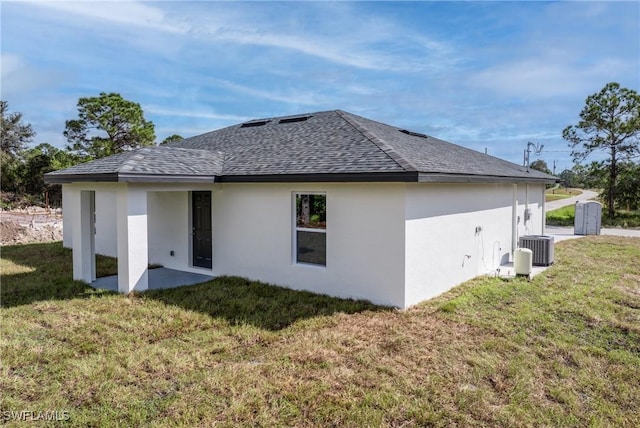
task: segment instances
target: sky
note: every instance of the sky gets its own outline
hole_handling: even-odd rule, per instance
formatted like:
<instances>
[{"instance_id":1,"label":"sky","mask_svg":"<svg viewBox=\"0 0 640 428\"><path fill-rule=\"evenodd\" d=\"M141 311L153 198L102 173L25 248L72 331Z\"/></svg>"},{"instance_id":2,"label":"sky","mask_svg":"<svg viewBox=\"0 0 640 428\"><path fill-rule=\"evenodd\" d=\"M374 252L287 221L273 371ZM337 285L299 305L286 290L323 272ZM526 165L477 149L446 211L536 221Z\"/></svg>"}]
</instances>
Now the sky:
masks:
<instances>
[{"instance_id":1,"label":"sky","mask_svg":"<svg viewBox=\"0 0 640 428\"><path fill-rule=\"evenodd\" d=\"M520 164L528 141L545 147L539 155L531 154L531 160L542 158L558 173L572 165L568 144L561 138L564 127L577 123L586 98L613 81L636 91L640 90L640 2L245 2L181 1L109 2L15 1L0 0L1 71L0 96L38 132L33 145L47 142L63 149L65 121L77 118L77 99L111 91L140 104L147 119L154 123L158 143L170 135L193 136L252 119L339 109L403 128L427 134Z\"/></svg>"}]
</instances>

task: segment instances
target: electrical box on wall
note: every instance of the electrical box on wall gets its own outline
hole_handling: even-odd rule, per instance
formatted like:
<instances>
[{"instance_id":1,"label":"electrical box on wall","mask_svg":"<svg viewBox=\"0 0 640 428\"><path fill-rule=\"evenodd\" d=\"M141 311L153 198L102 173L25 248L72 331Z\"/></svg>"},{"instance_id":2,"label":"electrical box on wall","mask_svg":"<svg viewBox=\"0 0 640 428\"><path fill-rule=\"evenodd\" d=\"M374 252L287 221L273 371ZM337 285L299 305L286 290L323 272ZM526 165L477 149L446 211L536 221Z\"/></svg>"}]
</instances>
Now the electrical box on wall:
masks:
<instances>
[{"instance_id":1,"label":"electrical box on wall","mask_svg":"<svg viewBox=\"0 0 640 428\"><path fill-rule=\"evenodd\" d=\"M531 218L531 210L528 208L526 208L524 212L524 221L526 222L530 220Z\"/></svg>"}]
</instances>

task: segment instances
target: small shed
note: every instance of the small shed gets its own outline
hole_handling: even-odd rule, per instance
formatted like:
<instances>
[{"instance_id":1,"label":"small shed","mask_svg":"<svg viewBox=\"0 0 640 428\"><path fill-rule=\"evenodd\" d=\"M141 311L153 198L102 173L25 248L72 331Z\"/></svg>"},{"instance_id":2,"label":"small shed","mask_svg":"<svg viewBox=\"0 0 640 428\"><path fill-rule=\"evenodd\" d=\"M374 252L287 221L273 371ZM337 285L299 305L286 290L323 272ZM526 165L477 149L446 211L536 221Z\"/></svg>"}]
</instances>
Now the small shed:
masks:
<instances>
[{"instance_id":1,"label":"small shed","mask_svg":"<svg viewBox=\"0 0 640 428\"><path fill-rule=\"evenodd\" d=\"M594 201L577 201L575 208L574 234L579 235L600 235L601 229L602 203Z\"/></svg>"}]
</instances>

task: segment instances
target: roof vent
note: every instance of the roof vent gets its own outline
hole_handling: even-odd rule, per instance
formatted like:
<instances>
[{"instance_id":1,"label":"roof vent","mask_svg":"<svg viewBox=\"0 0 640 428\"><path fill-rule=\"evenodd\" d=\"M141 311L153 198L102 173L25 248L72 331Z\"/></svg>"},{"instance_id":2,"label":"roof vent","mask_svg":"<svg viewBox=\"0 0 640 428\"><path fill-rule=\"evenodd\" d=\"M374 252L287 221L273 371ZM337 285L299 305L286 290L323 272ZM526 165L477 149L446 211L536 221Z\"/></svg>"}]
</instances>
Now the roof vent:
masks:
<instances>
[{"instance_id":1,"label":"roof vent","mask_svg":"<svg viewBox=\"0 0 640 428\"><path fill-rule=\"evenodd\" d=\"M279 124L288 123L302 122L308 120L308 119L313 116L308 115L306 116L301 116L286 118L279 120Z\"/></svg>"},{"instance_id":2,"label":"roof vent","mask_svg":"<svg viewBox=\"0 0 640 428\"><path fill-rule=\"evenodd\" d=\"M428 135L404 129L400 129L399 131L405 134L418 137L425 138L429 138Z\"/></svg>"},{"instance_id":3,"label":"roof vent","mask_svg":"<svg viewBox=\"0 0 640 428\"><path fill-rule=\"evenodd\" d=\"M241 128L253 127L262 126L271 121L269 120L257 120L255 121L246 122L242 124L241 123Z\"/></svg>"}]
</instances>

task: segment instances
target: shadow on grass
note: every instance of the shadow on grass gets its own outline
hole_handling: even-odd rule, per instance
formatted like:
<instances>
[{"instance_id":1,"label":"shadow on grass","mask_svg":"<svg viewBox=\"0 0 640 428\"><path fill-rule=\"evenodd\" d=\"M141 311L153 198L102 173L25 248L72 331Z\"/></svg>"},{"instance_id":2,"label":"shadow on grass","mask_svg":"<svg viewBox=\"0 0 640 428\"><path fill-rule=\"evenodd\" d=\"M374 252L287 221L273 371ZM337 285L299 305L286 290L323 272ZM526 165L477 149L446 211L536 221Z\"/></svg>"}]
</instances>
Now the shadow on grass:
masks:
<instances>
[{"instance_id":1,"label":"shadow on grass","mask_svg":"<svg viewBox=\"0 0 640 428\"><path fill-rule=\"evenodd\" d=\"M341 312L352 313L370 310L377 311L391 309L361 300L342 299L303 291L297 291L236 277L219 277L206 283L161 290L151 290L138 294L141 298L157 300L167 304L225 319L233 325L249 324L263 329L274 330L285 328L298 320ZM1 249L2 268L0 290L0 305L5 308L49 300L63 300L115 294L108 291L94 289L86 283L72 280L72 250L63 248L61 242L8 246ZM117 261L111 257L97 256L96 264L98 277L117 274Z\"/></svg>"},{"instance_id":2,"label":"shadow on grass","mask_svg":"<svg viewBox=\"0 0 640 428\"><path fill-rule=\"evenodd\" d=\"M84 282L72 280L72 253L70 249L63 248L61 241L50 243L27 244L2 247L0 256L2 260L0 292L0 305L6 308L46 300L61 300L77 298L85 298L93 295L112 294L108 292L94 289ZM117 271L117 263L115 259L103 256L96 256L96 262L97 276L114 275Z\"/></svg>"},{"instance_id":3,"label":"shadow on grass","mask_svg":"<svg viewBox=\"0 0 640 428\"><path fill-rule=\"evenodd\" d=\"M375 311L392 310L388 307L376 305L364 300L343 299L304 291L298 291L237 277L219 277L205 283L162 290L150 290L140 294L144 298L157 300L169 305L173 305L186 309L200 312L218 318L223 318L233 325L249 324L263 329L274 330L285 328L299 320L337 313L353 313L365 311Z\"/></svg>"}]
</instances>

